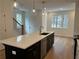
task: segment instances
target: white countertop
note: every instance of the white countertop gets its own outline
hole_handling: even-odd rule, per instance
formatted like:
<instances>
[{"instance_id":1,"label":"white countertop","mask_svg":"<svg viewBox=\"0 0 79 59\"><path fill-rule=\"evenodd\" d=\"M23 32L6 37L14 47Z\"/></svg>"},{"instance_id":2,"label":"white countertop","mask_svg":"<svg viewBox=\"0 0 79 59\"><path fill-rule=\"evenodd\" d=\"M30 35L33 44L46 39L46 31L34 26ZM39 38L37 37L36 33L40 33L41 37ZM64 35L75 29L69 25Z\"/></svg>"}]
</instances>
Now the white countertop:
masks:
<instances>
[{"instance_id":1,"label":"white countertop","mask_svg":"<svg viewBox=\"0 0 79 59\"><path fill-rule=\"evenodd\" d=\"M50 34L46 35L41 35L37 32L38 33L27 34L29 35L23 35L16 37L15 37L8 39L2 41L2 44L4 44L16 47L23 49L25 49L29 47L37 42L38 42L49 35L53 33L54 32L47 32Z\"/></svg>"}]
</instances>

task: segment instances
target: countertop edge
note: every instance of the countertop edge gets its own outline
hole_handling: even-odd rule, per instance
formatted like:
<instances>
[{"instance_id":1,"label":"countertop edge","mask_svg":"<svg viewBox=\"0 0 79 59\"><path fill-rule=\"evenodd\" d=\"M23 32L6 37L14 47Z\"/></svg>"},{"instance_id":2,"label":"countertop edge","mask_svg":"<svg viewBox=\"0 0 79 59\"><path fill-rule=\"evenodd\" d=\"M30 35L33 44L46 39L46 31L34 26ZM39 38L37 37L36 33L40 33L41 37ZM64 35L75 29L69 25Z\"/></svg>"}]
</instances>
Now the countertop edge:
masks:
<instances>
[{"instance_id":1,"label":"countertop edge","mask_svg":"<svg viewBox=\"0 0 79 59\"><path fill-rule=\"evenodd\" d=\"M50 34L45 35L41 35L44 36L42 39L38 39L40 40L33 42L35 43L27 44L29 45L25 47L12 45L13 44L8 44L7 42L3 41L2 42L3 45L7 45L11 46L22 49L26 49L30 47L40 41L53 33L55 32L46 32Z\"/></svg>"}]
</instances>

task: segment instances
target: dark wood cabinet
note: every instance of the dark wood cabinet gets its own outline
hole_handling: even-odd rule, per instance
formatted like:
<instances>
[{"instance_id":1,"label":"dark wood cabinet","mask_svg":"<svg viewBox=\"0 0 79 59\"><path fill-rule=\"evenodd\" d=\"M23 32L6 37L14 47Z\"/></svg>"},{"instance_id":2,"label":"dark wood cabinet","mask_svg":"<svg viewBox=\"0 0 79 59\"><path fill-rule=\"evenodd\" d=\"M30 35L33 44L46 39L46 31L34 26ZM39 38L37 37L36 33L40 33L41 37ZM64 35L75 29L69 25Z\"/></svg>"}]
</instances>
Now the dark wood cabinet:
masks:
<instances>
[{"instance_id":1,"label":"dark wood cabinet","mask_svg":"<svg viewBox=\"0 0 79 59\"><path fill-rule=\"evenodd\" d=\"M6 59L40 59L40 54L41 50L40 46L40 42L37 43L27 49L24 50L24 49L17 48L12 46L5 45L5 47ZM15 54L12 53L13 51L14 53Z\"/></svg>"},{"instance_id":2,"label":"dark wood cabinet","mask_svg":"<svg viewBox=\"0 0 79 59\"><path fill-rule=\"evenodd\" d=\"M47 37L47 54L48 52L52 47L54 43L54 33L53 33Z\"/></svg>"},{"instance_id":3,"label":"dark wood cabinet","mask_svg":"<svg viewBox=\"0 0 79 59\"><path fill-rule=\"evenodd\" d=\"M42 40L41 41L41 59L45 59L43 58L45 57L47 53L46 54L47 44L47 37Z\"/></svg>"},{"instance_id":4,"label":"dark wood cabinet","mask_svg":"<svg viewBox=\"0 0 79 59\"><path fill-rule=\"evenodd\" d=\"M43 59L51 48L54 42L54 33L50 34L49 35L38 42L29 47L25 49L23 49L15 47L8 45L4 44L5 48L6 59Z\"/></svg>"},{"instance_id":5,"label":"dark wood cabinet","mask_svg":"<svg viewBox=\"0 0 79 59\"><path fill-rule=\"evenodd\" d=\"M50 40L48 36L47 41L47 54L50 49L51 45L50 44Z\"/></svg>"},{"instance_id":6,"label":"dark wood cabinet","mask_svg":"<svg viewBox=\"0 0 79 59\"><path fill-rule=\"evenodd\" d=\"M52 47L54 43L54 33L53 33L49 35L45 38L41 40L41 46L42 44L41 49L41 56L42 58L40 59L44 59L44 58L49 51Z\"/></svg>"}]
</instances>

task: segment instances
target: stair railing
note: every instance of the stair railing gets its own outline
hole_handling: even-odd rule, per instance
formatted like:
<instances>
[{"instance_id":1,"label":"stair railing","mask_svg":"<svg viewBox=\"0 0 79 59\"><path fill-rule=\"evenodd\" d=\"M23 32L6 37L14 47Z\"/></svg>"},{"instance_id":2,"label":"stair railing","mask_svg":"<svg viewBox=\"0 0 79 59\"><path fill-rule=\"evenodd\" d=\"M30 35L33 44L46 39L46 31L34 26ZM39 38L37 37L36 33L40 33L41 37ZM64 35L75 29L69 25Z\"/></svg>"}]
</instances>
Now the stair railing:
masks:
<instances>
[{"instance_id":1,"label":"stair railing","mask_svg":"<svg viewBox=\"0 0 79 59\"><path fill-rule=\"evenodd\" d=\"M24 25L21 25L14 17L13 19L17 24L21 26L21 32L22 30L21 35L24 35Z\"/></svg>"}]
</instances>

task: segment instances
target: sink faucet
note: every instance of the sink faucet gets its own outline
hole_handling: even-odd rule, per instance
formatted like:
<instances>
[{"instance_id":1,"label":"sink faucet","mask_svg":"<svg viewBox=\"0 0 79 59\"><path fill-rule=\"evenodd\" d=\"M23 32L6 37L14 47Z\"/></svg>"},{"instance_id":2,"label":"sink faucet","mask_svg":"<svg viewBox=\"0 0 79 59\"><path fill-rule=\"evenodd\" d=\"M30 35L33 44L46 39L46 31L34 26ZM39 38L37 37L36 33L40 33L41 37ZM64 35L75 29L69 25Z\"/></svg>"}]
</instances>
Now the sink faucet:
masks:
<instances>
[{"instance_id":1,"label":"sink faucet","mask_svg":"<svg viewBox=\"0 0 79 59\"><path fill-rule=\"evenodd\" d=\"M43 26L40 26L40 35L42 32Z\"/></svg>"}]
</instances>

